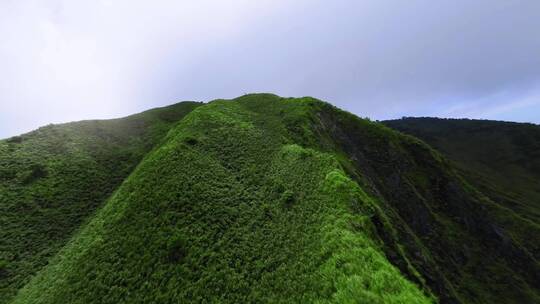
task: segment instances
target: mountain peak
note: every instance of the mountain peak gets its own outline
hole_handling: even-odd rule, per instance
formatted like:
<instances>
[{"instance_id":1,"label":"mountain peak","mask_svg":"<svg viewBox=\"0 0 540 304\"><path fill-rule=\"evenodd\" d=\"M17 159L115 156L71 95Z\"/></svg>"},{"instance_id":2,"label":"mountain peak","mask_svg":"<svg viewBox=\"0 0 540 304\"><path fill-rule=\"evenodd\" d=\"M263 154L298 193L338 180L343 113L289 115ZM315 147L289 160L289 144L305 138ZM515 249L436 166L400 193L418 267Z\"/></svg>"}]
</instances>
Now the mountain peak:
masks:
<instances>
[{"instance_id":1,"label":"mountain peak","mask_svg":"<svg viewBox=\"0 0 540 304\"><path fill-rule=\"evenodd\" d=\"M130 117L107 126L66 125L47 135L20 144L2 141L0 145L0 169L33 170L22 165L30 154L45 174L27 183L15 170L1 180L0 193L10 196L13 203L3 203L13 240L7 247L1 291L11 303L53 303L66 302L99 303L165 302L274 303L307 302L332 303L367 302L394 303L538 301L538 226L483 191L447 157L421 140L338 109L313 97L287 98L265 93L249 94L230 100L217 100L204 104L180 104L176 114L145 112L144 122ZM15 241L26 235L45 239L35 255L16 255L34 243L19 245ZM32 226L13 225L24 214ZM66 221L66 226L50 229L55 221ZM47 143L61 137L62 147ZM92 180L83 184L88 176L98 176L99 184ZM122 174L111 175L123 161ZM513 288L495 288L503 281ZM70 187L70 197L64 197L65 187ZM36 156L50 150L42 160ZM35 218L37 210L48 212ZM107 191L101 191L101 184L108 184ZM88 193L100 194L83 200Z\"/></svg>"}]
</instances>

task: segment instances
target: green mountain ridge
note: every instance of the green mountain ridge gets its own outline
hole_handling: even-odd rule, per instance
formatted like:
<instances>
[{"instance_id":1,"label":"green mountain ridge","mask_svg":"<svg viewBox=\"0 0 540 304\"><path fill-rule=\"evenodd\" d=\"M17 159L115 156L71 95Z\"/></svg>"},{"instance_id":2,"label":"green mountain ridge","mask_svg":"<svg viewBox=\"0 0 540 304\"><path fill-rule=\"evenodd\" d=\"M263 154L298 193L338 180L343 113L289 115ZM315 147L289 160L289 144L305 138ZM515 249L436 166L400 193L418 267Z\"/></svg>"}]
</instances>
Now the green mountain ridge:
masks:
<instances>
[{"instance_id":1,"label":"green mountain ridge","mask_svg":"<svg viewBox=\"0 0 540 304\"><path fill-rule=\"evenodd\" d=\"M540 219L538 204L540 200L540 126L535 124L482 120L459 119L415 118L408 118L399 120L385 121L386 125L419 138L425 141L449 157L461 171L476 187L496 201L507 206L522 216L538 223Z\"/></svg>"},{"instance_id":2,"label":"green mountain ridge","mask_svg":"<svg viewBox=\"0 0 540 304\"><path fill-rule=\"evenodd\" d=\"M32 219L49 217L49 213L28 212L26 208L41 210L43 203L38 200L28 203L24 191L37 191L34 185L53 179L49 168L28 167L24 173L2 174L1 208L10 212L0 223L11 229L10 235L2 234L2 257L6 265L0 275L0 296L8 303L428 303L531 303L539 301L538 222L518 214L489 194L478 191L467 175L437 151L418 139L395 131L381 124L357 117L313 98L283 98L270 94L250 94L231 100L218 100L205 104L179 104L180 109L165 122L159 118L140 130L153 140L141 140L141 132L128 137L121 149L134 149L136 157L120 157L116 154L100 154L100 160L113 166L126 166L115 175L115 169L103 173L111 185L90 199L80 201L76 209L64 208L74 197L59 199L69 184L56 179L47 190L57 189L48 210L58 218L44 223ZM13 147L29 141L10 138L0 143L0 169L14 167ZM60 237L51 242L42 229L65 217L69 223L58 228ZM49 253L32 256L33 251L18 241L29 237L26 245L42 239L38 246L42 251L54 243ZM96 187L95 181L85 184L75 183L70 193L79 196ZM70 171L84 181L96 166L95 162ZM41 223L22 229L17 217ZM43 150L37 140L31 145L40 156ZM55 136L60 142L69 143L73 140ZM21 258L15 254L25 250L30 253ZM98 147L105 147L111 142L106 138ZM96 146L88 146L87 153L93 152Z\"/></svg>"},{"instance_id":3,"label":"green mountain ridge","mask_svg":"<svg viewBox=\"0 0 540 304\"><path fill-rule=\"evenodd\" d=\"M29 133L0 141L0 303L5 303L67 242L75 230L90 216L130 173L146 153L152 149L175 123L201 103L186 102L166 107L155 109L121 119L84 121L57 125L50 125Z\"/></svg>"}]
</instances>

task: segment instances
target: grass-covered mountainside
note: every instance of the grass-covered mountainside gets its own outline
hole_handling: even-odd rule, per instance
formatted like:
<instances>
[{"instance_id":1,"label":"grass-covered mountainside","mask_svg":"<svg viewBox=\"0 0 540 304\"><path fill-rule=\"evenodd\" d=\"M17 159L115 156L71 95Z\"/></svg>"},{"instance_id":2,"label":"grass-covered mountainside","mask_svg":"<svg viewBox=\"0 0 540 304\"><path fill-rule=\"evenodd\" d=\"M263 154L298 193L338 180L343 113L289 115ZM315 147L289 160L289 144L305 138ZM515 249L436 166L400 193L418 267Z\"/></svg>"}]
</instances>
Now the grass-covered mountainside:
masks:
<instances>
[{"instance_id":1,"label":"grass-covered mountainside","mask_svg":"<svg viewBox=\"0 0 540 304\"><path fill-rule=\"evenodd\" d=\"M156 109L121 119L86 121L57 125L50 125L29 133L0 141L0 303L6 303L30 278L33 274L47 263L48 259L64 246L77 228L103 203L131 172L140 161L164 136L173 125L200 103L184 102L172 106Z\"/></svg>"},{"instance_id":2,"label":"grass-covered mountainside","mask_svg":"<svg viewBox=\"0 0 540 304\"><path fill-rule=\"evenodd\" d=\"M419 118L407 118L383 122L391 127L420 138L448 156L457 165L473 184L496 201L506 205L521 216L536 222L540 222L540 126L532 124L482 120L457 119Z\"/></svg>"},{"instance_id":3,"label":"grass-covered mountainside","mask_svg":"<svg viewBox=\"0 0 540 304\"><path fill-rule=\"evenodd\" d=\"M431 303L531 303L540 302L538 252L540 230L536 221L510 214L511 210L475 189L447 159L418 139L392 130L381 124L362 119L312 98L282 98L269 94L250 94L231 100L217 100L196 108L172 127L165 137L154 142L136 161L138 165L126 178L111 187L113 194L103 202L105 194L93 206L100 207L86 220L73 221L70 227L79 227L71 238L9 302L14 303ZM66 222L72 222L63 206L71 200L52 200L49 210ZM58 179L54 185L60 189L70 187L82 194L93 190L96 183L71 185L66 175L66 183ZM52 222L41 223L16 236L16 240L56 225ZM42 217L14 207L19 205L3 200L0 204L10 206L19 217ZM13 254L5 257L8 279L15 261ZM25 249L12 249L20 244L12 240L6 247L11 252L27 253ZM91 164L87 170L74 171L74 176L87 175L95 168ZM11 189L1 188L1 196L21 195ZM21 174L18 187L26 189L25 179ZM50 176L38 174L33 183ZM108 158L111 165L118 166L118 160ZM50 236L41 233L45 243Z\"/></svg>"}]
</instances>

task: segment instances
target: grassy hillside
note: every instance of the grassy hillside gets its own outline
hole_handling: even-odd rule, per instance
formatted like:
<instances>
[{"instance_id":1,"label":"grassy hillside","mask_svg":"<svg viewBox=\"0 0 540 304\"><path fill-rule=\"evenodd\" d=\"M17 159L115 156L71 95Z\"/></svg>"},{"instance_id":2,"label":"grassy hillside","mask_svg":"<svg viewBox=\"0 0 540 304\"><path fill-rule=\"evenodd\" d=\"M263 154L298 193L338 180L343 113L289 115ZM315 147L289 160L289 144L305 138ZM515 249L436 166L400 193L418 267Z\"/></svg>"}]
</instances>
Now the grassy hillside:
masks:
<instances>
[{"instance_id":1,"label":"grassy hillside","mask_svg":"<svg viewBox=\"0 0 540 304\"><path fill-rule=\"evenodd\" d=\"M487 303L532 303L540 301L540 269L538 261L540 254L540 228L538 222L523 218L505 206L495 202L473 188L447 160L425 144L412 137L394 132L377 123L371 123L339 110L322 110L320 116L323 133L335 143L355 165L353 169L360 173L384 199L380 201L396 232L393 236L383 224L379 230L385 240L388 257L405 272L411 263L421 273L426 283L439 297L442 302Z\"/></svg>"},{"instance_id":2,"label":"grassy hillside","mask_svg":"<svg viewBox=\"0 0 540 304\"><path fill-rule=\"evenodd\" d=\"M185 102L171 106L153 110L121 119L78 122L58 125L50 125L29 133L0 141L0 303L5 303L25 284L34 273L47 263L48 258L54 255L63 246L85 219L95 211L129 174L147 152L155 146L175 123L200 103Z\"/></svg>"},{"instance_id":3,"label":"grassy hillside","mask_svg":"<svg viewBox=\"0 0 540 304\"><path fill-rule=\"evenodd\" d=\"M395 131L381 124L362 119L313 98L282 98L269 94L250 94L231 100L217 100L197 108L184 117L116 189L114 193L61 250L18 293L11 303L426 303L439 301L445 303L540 303L540 269L538 263L540 243L538 222L522 217L471 186L446 158L418 139Z\"/></svg>"},{"instance_id":4,"label":"grassy hillside","mask_svg":"<svg viewBox=\"0 0 540 304\"><path fill-rule=\"evenodd\" d=\"M360 186L348 177L334 154L299 145L308 139L310 113L315 100L285 100L272 95L250 95L233 101L215 101L192 112L168 135L166 143L148 156L93 219L48 266L20 292L14 303L184 303L188 302L225 303L331 303L425 303L431 301L416 285L408 281L385 257L382 246L370 217L377 207L376 199L366 194Z\"/></svg>"},{"instance_id":5,"label":"grassy hillside","mask_svg":"<svg viewBox=\"0 0 540 304\"><path fill-rule=\"evenodd\" d=\"M510 208L523 217L540 223L540 125L482 120L456 119L419 118L407 118L383 122L391 127L420 138L448 156L461 170L473 184L496 201L501 203Z\"/></svg>"}]
</instances>

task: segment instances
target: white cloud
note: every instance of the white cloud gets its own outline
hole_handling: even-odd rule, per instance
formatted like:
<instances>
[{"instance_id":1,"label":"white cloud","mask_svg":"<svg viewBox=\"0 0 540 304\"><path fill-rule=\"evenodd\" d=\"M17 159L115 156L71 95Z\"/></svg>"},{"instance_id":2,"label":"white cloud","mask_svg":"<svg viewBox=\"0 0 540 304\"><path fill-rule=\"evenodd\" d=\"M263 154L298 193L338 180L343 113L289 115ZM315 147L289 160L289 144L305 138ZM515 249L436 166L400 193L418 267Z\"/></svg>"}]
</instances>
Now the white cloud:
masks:
<instances>
[{"instance_id":1,"label":"white cloud","mask_svg":"<svg viewBox=\"0 0 540 304\"><path fill-rule=\"evenodd\" d=\"M246 92L263 91L290 96L311 95L334 103L361 116L370 116L376 119L417 115L502 116L484 111L490 107L492 112L514 111L524 97L540 80L540 38L536 29L540 27L540 1L478 0L434 1L416 0L401 2L381 0L364 1L280 0L256 0L142 1L130 0L0 0L0 138L30 130L44 124L91 118L105 118L125 115L149 108L187 99L202 100L233 97ZM497 98L497 92L507 92Z\"/></svg>"},{"instance_id":2,"label":"white cloud","mask_svg":"<svg viewBox=\"0 0 540 304\"><path fill-rule=\"evenodd\" d=\"M0 137L29 130L50 122L59 122L89 118L104 118L129 114L148 107L140 97L145 88L144 74L161 64L164 56L170 56L169 51L174 49L177 62L190 62L195 55L218 41L229 39L246 28L246 24L271 12L279 6L272 1L167 1L70 1L66 0L48 1L17 0L0 2L0 67L0 129ZM175 100L161 100L160 103L169 103Z\"/></svg>"}]
</instances>

